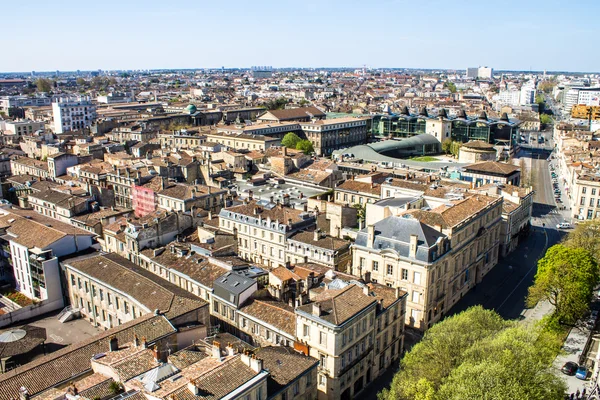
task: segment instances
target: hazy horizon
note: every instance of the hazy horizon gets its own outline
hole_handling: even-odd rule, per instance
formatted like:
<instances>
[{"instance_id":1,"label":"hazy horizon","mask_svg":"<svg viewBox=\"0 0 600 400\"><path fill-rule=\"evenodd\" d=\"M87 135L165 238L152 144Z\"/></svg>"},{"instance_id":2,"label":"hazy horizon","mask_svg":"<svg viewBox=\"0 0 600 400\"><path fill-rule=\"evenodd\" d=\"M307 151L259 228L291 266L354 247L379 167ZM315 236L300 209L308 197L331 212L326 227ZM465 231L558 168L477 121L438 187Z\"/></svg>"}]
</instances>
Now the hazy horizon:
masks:
<instances>
[{"instance_id":1,"label":"hazy horizon","mask_svg":"<svg viewBox=\"0 0 600 400\"><path fill-rule=\"evenodd\" d=\"M457 70L484 65L503 71L549 71L583 73L598 69L600 57L592 48L593 39L600 31L595 21L600 4L589 0L583 0L575 4L552 0L539 7L537 3L508 0L499 5L467 1L445 2L434 0L421 4L400 0L388 0L374 3L308 0L302 3L285 3L268 0L255 7L239 0L231 0L225 8L218 2L169 4L152 0L120 2L113 0L91 3L63 0L59 6L45 1L33 0L3 11L4 29L14 35L0 64L2 73L39 71L192 69L233 68L255 65L271 65L276 68L357 68L364 66L376 68L391 68Z\"/></svg>"}]
</instances>

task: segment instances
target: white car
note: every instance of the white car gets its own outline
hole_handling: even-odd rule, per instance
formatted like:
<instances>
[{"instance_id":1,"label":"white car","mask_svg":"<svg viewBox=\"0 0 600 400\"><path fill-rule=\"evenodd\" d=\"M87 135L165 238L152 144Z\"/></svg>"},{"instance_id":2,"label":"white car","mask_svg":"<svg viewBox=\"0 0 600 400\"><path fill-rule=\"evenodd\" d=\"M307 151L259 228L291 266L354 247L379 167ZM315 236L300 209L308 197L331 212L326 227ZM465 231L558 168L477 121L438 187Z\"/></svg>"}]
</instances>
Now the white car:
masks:
<instances>
[{"instance_id":1,"label":"white car","mask_svg":"<svg viewBox=\"0 0 600 400\"><path fill-rule=\"evenodd\" d=\"M566 222L563 222L556 225L557 230L558 229L567 229L572 228L572 225L570 223Z\"/></svg>"}]
</instances>

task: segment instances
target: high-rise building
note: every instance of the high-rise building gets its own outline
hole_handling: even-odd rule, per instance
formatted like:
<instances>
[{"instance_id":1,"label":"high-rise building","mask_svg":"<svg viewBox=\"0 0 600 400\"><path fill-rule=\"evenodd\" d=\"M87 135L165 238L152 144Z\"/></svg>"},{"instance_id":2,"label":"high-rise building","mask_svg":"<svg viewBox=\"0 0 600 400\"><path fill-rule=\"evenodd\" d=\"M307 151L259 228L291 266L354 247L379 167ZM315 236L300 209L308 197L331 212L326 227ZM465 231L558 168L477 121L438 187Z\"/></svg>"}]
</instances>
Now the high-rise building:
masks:
<instances>
[{"instance_id":1,"label":"high-rise building","mask_svg":"<svg viewBox=\"0 0 600 400\"><path fill-rule=\"evenodd\" d=\"M481 67L473 68L467 68L466 72L466 76L469 78L482 79L491 79L493 75L493 70L491 67L483 66L485 67L479 66Z\"/></svg>"},{"instance_id":2,"label":"high-rise building","mask_svg":"<svg viewBox=\"0 0 600 400\"><path fill-rule=\"evenodd\" d=\"M92 125L96 118L96 106L92 104L89 96L76 96L74 97L62 97L57 99L52 105L54 125L54 129L55 133L62 133L73 130L83 129Z\"/></svg>"}]
</instances>

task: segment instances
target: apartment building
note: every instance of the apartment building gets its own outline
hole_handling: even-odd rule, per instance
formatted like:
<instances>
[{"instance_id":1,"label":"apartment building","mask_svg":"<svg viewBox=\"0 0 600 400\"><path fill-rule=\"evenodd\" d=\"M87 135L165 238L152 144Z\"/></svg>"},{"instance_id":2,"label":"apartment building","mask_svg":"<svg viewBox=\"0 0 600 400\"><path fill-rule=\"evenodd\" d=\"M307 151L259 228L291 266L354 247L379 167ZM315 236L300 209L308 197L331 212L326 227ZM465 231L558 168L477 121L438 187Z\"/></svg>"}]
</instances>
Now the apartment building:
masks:
<instances>
[{"instance_id":1,"label":"apartment building","mask_svg":"<svg viewBox=\"0 0 600 400\"><path fill-rule=\"evenodd\" d=\"M570 190L572 203L572 218L580 220L587 220L600 218L600 177L592 173L584 171L575 172L575 185Z\"/></svg>"},{"instance_id":2,"label":"apartment building","mask_svg":"<svg viewBox=\"0 0 600 400\"><path fill-rule=\"evenodd\" d=\"M287 121L307 122L316 119L320 120L326 118L326 114L318 108L313 106L302 107L280 110L271 110L266 112L258 117L258 121L263 122L279 122L279 123Z\"/></svg>"},{"instance_id":3,"label":"apartment building","mask_svg":"<svg viewBox=\"0 0 600 400\"><path fill-rule=\"evenodd\" d=\"M181 319L188 319L208 324L208 303L189 292L155 275L114 253L96 254L63 262L63 267L67 281L68 295L72 306L80 309L81 314L95 326L105 329L109 329L148 314L163 314L175 324Z\"/></svg>"},{"instance_id":4,"label":"apartment building","mask_svg":"<svg viewBox=\"0 0 600 400\"><path fill-rule=\"evenodd\" d=\"M62 97L57 99L52 104L54 127L54 132L58 134L74 130L79 130L90 127L96 121L96 107L91 101L90 96L78 96L74 97Z\"/></svg>"},{"instance_id":5,"label":"apartment building","mask_svg":"<svg viewBox=\"0 0 600 400\"><path fill-rule=\"evenodd\" d=\"M10 161L10 164L12 175L29 175L41 178L49 178L48 166L48 162L42 161L27 157L18 157Z\"/></svg>"},{"instance_id":6,"label":"apartment building","mask_svg":"<svg viewBox=\"0 0 600 400\"><path fill-rule=\"evenodd\" d=\"M195 209L203 209L209 211L217 212L226 205L226 201L229 196L227 190L224 190L201 185L173 184L169 184L165 183L164 187L156 193L156 199L158 208L171 211L181 211L186 212Z\"/></svg>"},{"instance_id":7,"label":"apartment building","mask_svg":"<svg viewBox=\"0 0 600 400\"><path fill-rule=\"evenodd\" d=\"M2 227L2 263L6 262L12 266L16 290L33 300L44 301L50 307L47 311L55 310L63 307L63 296L60 280L60 270L58 258L82 251L91 247L94 234L30 211L20 210L5 210L0 210L0 219Z\"/></svg>"},{"instance_id":8,"label":"apartment building","mask_svg":"<svg viewBox=\"0 0 600 400\"><path fill-rule=\"evenodd\" d=\"M9 135L13 135L17 139L23 136L32 135L39 131L43 132L45 128L44 123L30 120L16 120L14 121L4 121L4 133Z\"/></svg>"},{"instance_id":9,"label":"apartment building","mask_svg":"<svg viewBox=\"0 0 600 400\"><path fill-rule=\"evenodd\" d=\"M298 341L295 348L319 360L317 383L319 399L349 399L359 394L398 357L402 350L404 329L403 314L406 293L378 285L367 285L335 279L325 286L324 290L312 297L312 302L296 307L296 334Z\"/></svg>"},{"instance_id":10,"label":"apartment building","mask_svg":"<svg viewBox=\"0 0 600 400\"><path fill-rule=\"evenodd\" d=\"M298 232L287 239L286 260L291 266L300 263L314 263L322 265L332 269L345 271L347 264L351 261L350 243L349 241L333 237L328 235L324 232L317 229L312 232L308 231Z\"/></svg>"},{"instance_id":11,"label":"apartment building","mask_svg":"<svg viewBox=\"0 0 600 400\"><path fill-rule=\"evenodd\" d=\"M424 330L442 318L445 313L465 293L482 280L485 275L496 265L498 258L503 201L501 197L492 197L484 195L474 195L465 199L450 201L429 211L423 210L410 210L400 216L391 216L360 231L353 247L353 274L369 281L399 288L408 293L406 322L409 326Z\"/></svg>"},{"instance_id":12,"label":"apartment building","mask_svg":"<svg viewBox=\"0 0 600 400\"><path fill-rule=\"evenodd\" d=\"M252 261L270 268L286 265L286 251L288 238L293 234L301 230L309 228L315 224L316 218L310 213L294 209L280 204L276 205L272 203L262 205L253 200L241 205L222 209L219 214L219 225L220 229L237 237L238 243L238 253L241 258Z\"/></svg>"},{"instance_id":13,"label":"apartment building","mask_svg":"<svg viewBox=\"0 0 600 400\"><path fill-rule=\"evenodd\" d=\"M218 143L230 149L241 150L251 150L249 151L259 150L263 151L273 146L281 146L281 139L276 137L271 137L263 135L240 133L233 131L229 131L225 132L221 131L213 132L205 134L208 142Z\"/></svg>"},{"instance_id":14,"label":"apartment building","mask_svg":"<svg viewBox=\"0 0 600 400\"><path fill-rule=\"evenodd\" d=\"M364 144L367 142L367 122L370 118L358 118L350 117L348 118L343 118L316 120L308 122L301 122L300 126L306 137L313 145L315 152L318 156L327 156L332 154L334 150L342 149Z\"/></svg>"},{"instance_id":15,"label":"apartment building","mask_svg":"<svg viewBox=\"0 0 600 400\"><path fill-rule=\"evenodd\" d=\"M91 201L91 197L85 197L75 196L71 194L50 189L45 191L29 194L28 199L29 205L37 212L44 215L58 220L65 223L70 224L72 217L89 211L89 204Z\"/></svg>"}]
</instances>

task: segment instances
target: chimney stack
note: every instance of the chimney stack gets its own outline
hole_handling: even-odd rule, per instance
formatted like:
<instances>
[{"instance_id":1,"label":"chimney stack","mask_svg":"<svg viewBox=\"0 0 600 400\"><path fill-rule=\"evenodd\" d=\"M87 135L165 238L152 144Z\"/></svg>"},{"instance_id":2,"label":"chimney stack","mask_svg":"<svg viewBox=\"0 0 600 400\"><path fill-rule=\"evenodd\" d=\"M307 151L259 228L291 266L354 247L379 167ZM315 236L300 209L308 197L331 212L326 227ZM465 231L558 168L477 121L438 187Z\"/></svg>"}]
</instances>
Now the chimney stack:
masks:
<instances>
[{"instance_id":1,"label":"chimney stack","mask_svg":"<svg viewBox=\"0 0 600 400\"><path fill-rule=\"evenodd\" d=\"M417 249L418 241L418 235L412 234L410 236L410 240L409 257L414 258L416 258Z\"/></svg>"},{"instance_id":2,"label":"chimney stack","mask_svg":"<svg viewBox=\"0 0 600 400\"><path fill-rule=\"evenodd\" d=\"M319 229L315 229L315 231L313 233L313 239L315 242L319 240L320 236L320 234Z\"/></svg>"},{"instance_id":3,"label":"chimney stack","mask_svg":"<svg viewBox=\"0 0 600 400\"><path fill-rule=\"evenodd\" d=\"M134 337L133 342L135 348L139 347L140 343L139 339L137 335L137 334L134 333Z\"/></svg>"},{"instance_id":4,"label":"chimney stack","mask_svg":"<svg viewBox=\"0 0 600 400\"><path fill-rule=\"evenodd\" d=\"M187 385L188 389L191 393L192 395L197 396L199 395L199 389L196 385L196 381L197 380L193 379L189 381Z\"/></svg>"},{"instance_id":5,"label":"chimney stack","mask_svg":"<svg viewBox=\"0 0 600 400\"><path fill-rule=\"evenodd\" d=\"M374 225L368 225L367 229L368 233L367 242L367 247L373 248L374 244L375 236L375 232Z\"/></svg>"},{"instance_id":6,"label":"chimney stack","mask_svg":"<svg viewBox=\"0 0 600 400\"><path fill-rule=\"evenodd\" d=\"M212 347L211 349L213 358L214 358L219 361L223 361L222 360L220 349L220 343L216 341L213 341Z\"/></svg>"},{"instance_id":7,"label":"chimney stack","mask_svg":"<svg viewBox=\"0 0 600 400\"><path fill-rule=\"evenodd\" d=\"M236 353L236 349L231 345L233 344L229 343L228 344L226 348L229 357L230 356L234 356Z\"/></svg>"},{"instance_id":8,"label":"chimney stack","mask_svg":"<svg viewBox=\"0 0 600 400\"><path fill-rule=\"evenodd\" d=\"M313 302L312 305L312 315L315 316L320 317L321 315L321 304L318 302Z\"/></svg>"}]
</instances>

